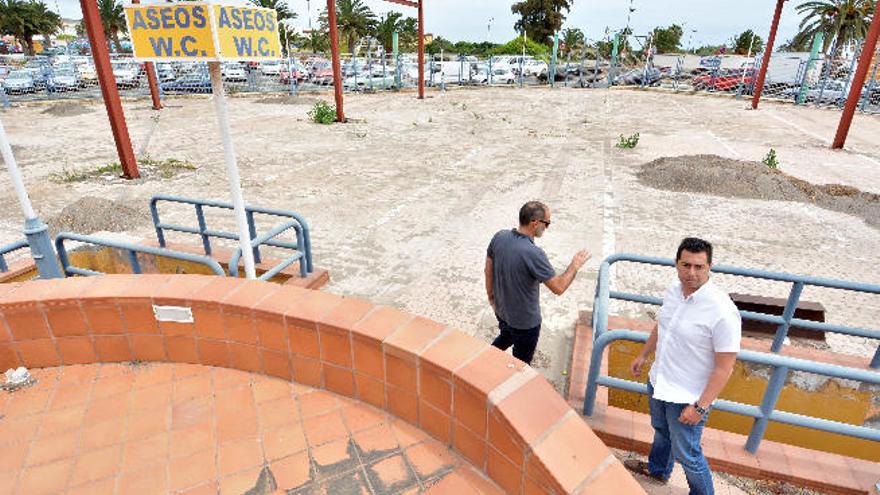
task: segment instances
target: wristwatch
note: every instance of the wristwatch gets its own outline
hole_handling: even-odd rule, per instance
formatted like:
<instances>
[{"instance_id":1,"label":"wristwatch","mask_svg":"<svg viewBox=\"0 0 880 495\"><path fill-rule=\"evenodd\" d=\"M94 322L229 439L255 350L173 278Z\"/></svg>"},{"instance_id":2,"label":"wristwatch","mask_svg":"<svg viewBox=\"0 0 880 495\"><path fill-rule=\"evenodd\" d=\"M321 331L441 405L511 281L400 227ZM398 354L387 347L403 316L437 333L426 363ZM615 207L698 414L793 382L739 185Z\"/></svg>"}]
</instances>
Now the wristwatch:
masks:
<instances>
[{"instance_id":1,"label":"wristwatch","mask_svg":"<svg viewBox=\"0 0 880 495\"><path fill-rule=\"evenodd\" d=\"M702 407L700 406L698 401L693 402L693 406L698 413L702 416L706 415L708 411Z\"/></svg>"}]
</instances>

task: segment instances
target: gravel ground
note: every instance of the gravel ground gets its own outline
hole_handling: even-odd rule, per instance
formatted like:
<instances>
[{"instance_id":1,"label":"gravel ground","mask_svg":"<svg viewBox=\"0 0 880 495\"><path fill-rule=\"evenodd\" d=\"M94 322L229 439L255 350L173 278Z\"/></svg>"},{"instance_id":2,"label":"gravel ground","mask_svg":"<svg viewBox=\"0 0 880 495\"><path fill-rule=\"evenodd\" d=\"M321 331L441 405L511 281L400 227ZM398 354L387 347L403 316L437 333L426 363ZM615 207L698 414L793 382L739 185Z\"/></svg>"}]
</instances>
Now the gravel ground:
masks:
<instances>
[{"instance_id":1,"label":"gravel ground","mask_svg":"<svg viewBox=\"0 0 880 495\"><path fill-rule=\"evenodd\" d=\"M117 201L90 196L86 196L79 199L62 209L61 213L51 218L46 222L53 237L58 233L63 231L87 234L104 231L109 232L125 232L141 226L146 222L151 221L147 205L137 205L140 207L133 207L124 201Z\"/></svg>"}]
</instances>

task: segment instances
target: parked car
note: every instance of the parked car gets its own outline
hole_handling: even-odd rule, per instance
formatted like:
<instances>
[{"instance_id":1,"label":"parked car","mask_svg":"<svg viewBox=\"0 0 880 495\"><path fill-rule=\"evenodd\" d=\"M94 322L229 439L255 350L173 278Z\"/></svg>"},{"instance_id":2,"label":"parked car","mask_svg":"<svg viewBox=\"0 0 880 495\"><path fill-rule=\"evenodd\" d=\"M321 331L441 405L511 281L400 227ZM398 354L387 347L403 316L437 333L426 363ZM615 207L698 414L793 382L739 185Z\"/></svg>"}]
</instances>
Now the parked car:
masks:
<instances>
[{"instance_id":1,"label":"parked car","mask_svg":"<svg viewBox=\"0 0 880 495\"><path fill-rule=\"evenodd\" d=\"M112 71L118 88L134 88L140 85L140 65L134 62L125 60L116 60L111 61Z\"/></svg>"},{"instance_id":2,"label":"parked car","mask_svg":"<svg viewBox=\"0 0 880 495\"><path fill-rule=\"evenodd\" d=\"M16 70L9 73L9 74L3 82L3 87L8 94L15 94L32 93L37 90L37 85L32 72L28 70Z\"/></svg>"},{"instance_id":3,"label":"parked car","mask_svg":"<svg viewBox=\"0 0 880 495\"><path fill-rule=\"evenodd\" d=\"M157 78L160 83L173 81L177 78L177 73L172 64L167 62L159 62L155 64L155 69Z\"/></svg>"},{"instance_id":4,"label":"parked car","mask_svg":"<svg viewBox=\"0 0 880 495\"><path fill-rule=\"evenodd\" d=\"M516 82L516 75L514 74L509 66L497 67L493 66L491 78L489 81L492 84L512 84Z\"/></svg>"},{"instance_id":5,"label":"parked car","mask_svg":"<svg viewBox=\"0 0 880 495\"><path fill-rule=\"evenodd\" d=\"M710 90L727 91L736 90L741 83L745 86L751 86L756 81L756 73L754 68L740 69L722 69L713 74L711 72L694 77L692 83L695 90Z\"/></svg>"},{"instance_id":6,"label":"parked car","mask_svg":"<svg viewBox=\"0 0 880 495\"><path fill-rule=\"evenodd\" d=\"M650 66L648 69L641 68L633 69L616 77L613 82L614 85L643 85L643 78L645 86L653 86L658 85L660 81L661 73L659 69Z\"/></svg>"},{"instance_id":7,"label":"parked car","mask_svg":"<svg viewBox=\"0 0 880 495\"><path fill-rule=\"evenodd\" d=\"M292 68L294 79L299 83L308 78L308 72L302 64L296 60L290 60L290 62L284 61L285 63L283 68L279 74L279 79L282 84L290 84L290 69Z\"/></svg>"},{"instance_id":8,"label":"parked car","mask_svg":"<svg viewBox=\"0 0 880 495\"><path fill-rule=\"evenodd\" d=\"M224 81L233 82L243 82L247 81L247 73L241 64L234 62L222 63L221 72Z\"/></svg>"},{"instance_id":9,"label":"parked car","mask_svg":"<svg viewBox=\"0 0 880 495\"><path fill-rule=\"evenodd\" d=\"M320 85L329 85L333 83L333 73L332 64L328 63L323 63L325 64L316 65L312 72L312 83Z\"/></svg>"},{"instance_id":10,"label":"parked car","mask_svg":"<svg viewBox=\"0 0 880 495\"><path fill-rule=\"evenodd\" d=\"M263 75L272 76L278 76L283 68L281 60L265 60L259 64L260 71Z\"/></svg>"},{"instance_id":11,"label":"parked car","mask_svg":"<svg viewBox=\"0 0 880 495\"><path fill-rule=\"evenodd\" d=\"M815 87L808 89L805 94L804 102L813 102L823 104L836 104L844 102L848 96L849 92L849 86L847 80L829 80ZM800 88L791 87L783 91L784 95L791 97L796 100L800 92ZM868 97L867 88L863 87L861 93L860 100Z\"/></svg>"},{"instance_id":12,"label":"parked car","mask_svg":"<svg viewBox=\"0 0 880 495\"><path fill-rule=\"evenodd\" d=\"M49 77L47 84L47 89L51 92L60 92L77 91L83 86L82 82L75 68L71 65L54 69Z\"/></svg>"},{"instance_id":13,"label":"parked car","mask_svg":"<svg viewBox=\"0 0 880 495\"><path fill-rule=\"evenodd\" d=\"M185 74L176 80L161 84L160 86L163 92L172 93L210 93L212 90L211 80L208 72L204 70L196 70Z\"/></svg>"},{"instance_id":14,"label":"parked car","mask_svg":"<svg viewBox=\"0 0 880 495\"><path fill-rule=\"evenodd\" d=\"M375 89L392 88L396 87L395 79L392 73L386 76L362 76L354 77L354 76L344 79L343 84L344 89L354 90Z\"/></svg>"},{"instance_id":15,"label":"parked car","mask_svg":"<svg viewBox=\"0 0 880 495\"><path fill-rule=\"evenodd\" d=\"M523 71L524 75L529 76L546 76L549 70L548 64L542 60L532 59L524 61L523 66Z\"/></svg>"}]
</instances>

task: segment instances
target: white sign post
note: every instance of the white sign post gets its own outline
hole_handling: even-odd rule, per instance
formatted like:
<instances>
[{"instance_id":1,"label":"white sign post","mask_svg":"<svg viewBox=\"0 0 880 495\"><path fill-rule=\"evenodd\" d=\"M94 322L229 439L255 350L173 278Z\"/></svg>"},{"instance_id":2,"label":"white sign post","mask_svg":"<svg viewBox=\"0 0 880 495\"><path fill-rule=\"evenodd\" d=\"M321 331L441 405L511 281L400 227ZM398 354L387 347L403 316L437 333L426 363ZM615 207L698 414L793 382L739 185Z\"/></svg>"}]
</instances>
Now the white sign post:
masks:
<instances>
[{"instance_id":1,"label":"white sign post","mask_svg":"<svg viewBox=\"0 0 880 495\"><path fill-rule=\"evenodd\" d=\"M125 5L125 11L135 58L143 61L177 60L208 61L213 96L224 153L230 190L232 196L246 278L256 279L252 242L248 225L234 148L232 141L220 62L228 60L260 60L280 58L281 50L276 11L269 9L251 7L188 2L179 4Z\"/></svg>"}]
</instances>

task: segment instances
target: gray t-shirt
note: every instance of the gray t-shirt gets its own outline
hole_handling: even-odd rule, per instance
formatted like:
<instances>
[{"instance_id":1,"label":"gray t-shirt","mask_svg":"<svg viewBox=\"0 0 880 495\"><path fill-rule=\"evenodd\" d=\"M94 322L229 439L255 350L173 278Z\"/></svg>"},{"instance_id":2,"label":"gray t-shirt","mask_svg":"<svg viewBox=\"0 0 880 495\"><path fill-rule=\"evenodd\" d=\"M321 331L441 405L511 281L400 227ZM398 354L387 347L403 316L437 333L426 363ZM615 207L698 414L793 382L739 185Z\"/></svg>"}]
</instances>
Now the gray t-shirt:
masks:
<instances>
[{"instance_id":1,"label":"gray t-shirt","mask_svg":"<svg viewBox=\"0 0 880 495\"><path fill-rule=\"evenodd\" d=\"M487 248L487 256L492 259L492 282L497 316L512 327L518 329L530 329L541 325L541 315L539 302L540 284L555 276L555 272L543 250L535 245L532 238L519 232L515 229L498 231Z\"/></svg>"}]
</instances>

